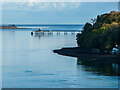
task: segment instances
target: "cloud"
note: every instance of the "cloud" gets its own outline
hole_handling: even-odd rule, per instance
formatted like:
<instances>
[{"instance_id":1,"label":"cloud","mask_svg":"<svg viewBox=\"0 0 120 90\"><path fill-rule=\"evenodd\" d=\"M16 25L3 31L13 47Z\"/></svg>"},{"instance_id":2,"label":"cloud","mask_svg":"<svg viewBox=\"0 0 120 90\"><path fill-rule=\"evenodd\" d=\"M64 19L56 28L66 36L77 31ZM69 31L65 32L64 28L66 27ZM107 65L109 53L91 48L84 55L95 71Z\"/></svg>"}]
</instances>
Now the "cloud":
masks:
<instances>
[{"instance_id":1,"label":"cloud","mask_svg":"<svg viewBox=\"0 0 120 90\"><path fill-rule=\"evenodd\" d=\"M3 3L3 9L6 10L12 10L27 11L29 10L34 11L38 11L53 10L58 10L69 9L78 8L80 6L80 2L40 2L37 0L31 0L28 2L18 2L20 3L16 2L12 3L14 2L7 2Z\"/></svg>"},{"instance_id":2,"label":"cloud","mask_svg":"<svg viewBox=\"0 0 120 90\"><path fill-rule=\"evenodd\" d=\"M33 0L30 0L29 5L30 7L34 5Z\"/></svg>"},{"instance_id":3,"label":"cloud","mask_svg":"<svg viewBox=\"0 0 120 90\"><path fill-rule=\"evenodd\" d=\"M15 3L11 2L8 2L4 4L3 5L4 8L2 9L11 10L19 10L23 11L28 10L35 11L39 11L54 10L62 10L67 9L67 10L79 8L81 4L81 3L82 2L86 0L79 0L80 2L76 2L76 0L70 0L73 2L49 2L51 1L47 2L44 2L44 0L26 0L28 1L24 0L24 2L13 2ZM91 0L94 1L96 0Z\"/></svg>"},{"instance_id":4,"label":"cloud","mask_svg":"<svg viewBox=\"0 0 120 90\"><path fill-rule=\"evenodd\" d=\"M74 8L78 8L80 4L80 2L70 2L72 3L68 2L37 2L38 1L36 0L36 2L33 2L33 0L29 0L31 1L28 3L27 3L29 8L32 9L34 8L35 11L47 10L50 9L48 10L52 9L50 10L55 9L61 10L65 8L69 9Z\"/></svg>"},{"instance_id":5,"label":"cloud","mask_svg":"<svg viewBox=\"0 0 120 90\"><path fill-rule=\"evenodd\" d=\"M80 2L70 2L72 3L68 2L31 2L34 0L30 0L32 1L28 3L29 8L34 8L38 11L38 10L42 10L55 9L60 9L60 10L64 8L68 8L69 9L74 8L78 8L80 6ZM36 7L37 8L35 8L35 7Z\"/></svg>"},{"instance_id":6,"label":"cloud","mask_svg":"<svg viewBox=\"0 0 120 90\"><path fill-rule=\"evenodd\" d=\"M64 3L60 3L60 5L62 8L66 7L66 4Z\"/></svg>"},{"instance_id":7,"label":"cloud","mask_svg":"<svg viewBox=\"0 0 120 90\"><path fill-rule=\"evenodd\" d=\"M27 3L30 5L27 6L31 7L39 3L41 3L37 0L31 0Z\"/></svg>"},{"instance_id":8,"label":"cloud","mask_svg":"<svg viewBox=\"0 0 120 90\"><path fill-rule=\"evenodd\" d=\"M45 3L39 3L38 6L40 7L37 7L41 9L45 9L49 8L49 3L47 2Z\"/></svg>"},{"instance_id":9,"label":"cloud","mask_svg":"<svg viewBox=\"0 0 120 90\"><path fill-rule=\"evenodd\" d=\"M2 0L2 2L119 2L119 0Z\"/></svg>"},{"instance_id":10,"label":"cloud","mask_svg":"<svg viewBox=\"0 0 120 90\"><path fill-rule=\"evenodd\" d=\"M80 6L80 2L76 2L78 3L74 3L76 9L77 8Z\"/></svg>"},{"instance_id":11,"label":"cloud","mask_svg":"<svg viewBox=\"0 0 120 90\"><path fill-rule=\"evenodd\" d=\"M20 4L21 5L16 4L19 6L15 7L15 9L22 10L31 10L29 9L37 11L44 10L53 9L51 8L55 9L53 8L58 9L70 8L68 9L74 8L74 9L79 7L82 1L83 2L89 2L87 1L92 2L101 2L105 1L106 2L110 2L115 1L113 2L117 1L116 2L120 0L2 0L2 2L9 2L7 1L12 2L14 2L15 4L15 2ZM8 7L5 8L10 8L8 9L12 8L12 4L11 7L6 6ZM20 7L21 6L23 7Z\"/></svg>"},{"instance_id":12,"label":"cloud","mask_svg":"<svg viewBox=\"0 0 120 90\"><path fill-rule=\"evenodd\" d=\"M56 3L53 3L53 7L57 8L55 7L57 7Z\"/></svg>"}]
</instances>

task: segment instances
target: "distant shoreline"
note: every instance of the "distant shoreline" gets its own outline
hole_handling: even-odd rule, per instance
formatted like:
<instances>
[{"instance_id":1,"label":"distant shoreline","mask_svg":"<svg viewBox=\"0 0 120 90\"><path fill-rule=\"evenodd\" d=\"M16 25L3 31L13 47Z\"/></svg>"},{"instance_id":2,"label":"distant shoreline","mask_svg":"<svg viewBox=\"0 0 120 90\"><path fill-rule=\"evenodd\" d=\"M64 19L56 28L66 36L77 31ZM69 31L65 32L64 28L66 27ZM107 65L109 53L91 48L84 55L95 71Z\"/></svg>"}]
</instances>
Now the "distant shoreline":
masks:
<instances>
[{"instance_id":1,"label":"distant shoreline","mask_svg":"<svg viewBox=\"0 0 120 90\"><path fill-rule=\"evenodd\" d=\"M20 28L13 26L0 26L0 29L31 29L29 28Z\"/></svg>"},{"instance_id":2,"label":"distant shoreline","mask_svg":"<svg viewBox=\"0 0 120 90\"><path fill-rule=\"evenodd\" d=\"M17 29L17 27L11 26L0 26L0 29Z\"/></svg>"},{"instance_id":3,"label":"distant shoreline","mask_svg":"<svg viewBox=\"0 0 120 90\"><path fill-rule=\"evenodd\" d=\"M83 24L2 24L1 26L0 24L0 29L38 29L43 26L43 27L46 26L81 26L79 28L83 29L81 28L85 25ZM32 26L33 26L33 27L32 28ZM35 26L36 26L36 27L35 28ZM38 26L40 27L37 27ZM66 28L66 30L67 30L67 29Z\"/></svg>"}]
</instances>

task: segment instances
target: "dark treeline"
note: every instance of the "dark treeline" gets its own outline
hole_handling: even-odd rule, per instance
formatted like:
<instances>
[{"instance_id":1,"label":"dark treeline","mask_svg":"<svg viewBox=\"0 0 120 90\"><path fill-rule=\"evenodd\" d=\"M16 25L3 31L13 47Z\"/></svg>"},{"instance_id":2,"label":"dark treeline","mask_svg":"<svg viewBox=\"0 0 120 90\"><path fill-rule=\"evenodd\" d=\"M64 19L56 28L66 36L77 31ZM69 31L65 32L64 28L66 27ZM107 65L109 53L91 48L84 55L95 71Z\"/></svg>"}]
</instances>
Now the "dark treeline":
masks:
<instances>
[{"instance_id":1,"label":"dark treeline","mask_svg":"<svg viewBox=\"0 0 120 90\"><path fill-rule=\"evenodd\" d=\"M88 50L95 48L100 49L102 51L106 51L104 50L110 51L116 44L119 45L120 45L120 12L112 11L111 12L106 14L100 15L97 16L97 19L91 19L93 23L93 25L88 22L87 22L83 28L82 34L78 34L77 37L77 42L78 46L81 46L79 47L90 49Z\"/></svg>"}]
</instances>

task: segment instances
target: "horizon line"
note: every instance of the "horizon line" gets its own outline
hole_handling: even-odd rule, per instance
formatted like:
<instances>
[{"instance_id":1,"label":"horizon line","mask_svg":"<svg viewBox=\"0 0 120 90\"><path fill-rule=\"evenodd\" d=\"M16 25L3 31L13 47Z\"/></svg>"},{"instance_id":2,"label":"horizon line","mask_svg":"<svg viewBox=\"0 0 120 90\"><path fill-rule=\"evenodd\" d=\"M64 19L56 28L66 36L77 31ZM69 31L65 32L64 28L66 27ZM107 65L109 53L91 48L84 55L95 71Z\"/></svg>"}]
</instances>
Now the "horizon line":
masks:
<instances>
[{"instance_id":1,"label":"horizon line","mask_svg":"<svg viewBox=\"0 0 120 90\"><path fill-rule=\"evenodd\" d=\"M18 24L13 23L9 24L10 23L6 24L0 24L1 25L85 25L83 24L78 24L80 23L73 24L75 23L71 24L73 23L68 24L70 23L66 24L68 23L62 24L63 23L57 24L42 24L34 23L36 24L30 23L23 23L25 24L18 23L20 24L16 23Z\"/></svg>"}]
</instances>

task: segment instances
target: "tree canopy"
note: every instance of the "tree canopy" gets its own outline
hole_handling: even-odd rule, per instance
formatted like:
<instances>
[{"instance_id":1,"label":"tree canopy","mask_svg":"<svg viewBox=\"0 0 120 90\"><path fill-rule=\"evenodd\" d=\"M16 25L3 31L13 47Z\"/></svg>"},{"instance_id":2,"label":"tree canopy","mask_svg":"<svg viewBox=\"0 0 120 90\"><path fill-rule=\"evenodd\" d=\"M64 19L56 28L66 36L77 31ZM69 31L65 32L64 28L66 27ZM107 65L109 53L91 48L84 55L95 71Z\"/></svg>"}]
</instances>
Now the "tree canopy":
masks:
<instances>
[{"instance_id":1,"label":"tree canopy","mask_svg":"<svg viewBox=\"0 0 120 90\"><path fill-rule=\"evenodd\" d=\"M120 45L120 12L112 11L111 12L106 14L100 15L97 16L96 23L95 21L93 25L87 22L83 28L82 34L78 34L77 37L77 42L78 46L89 49L96 48L101 50L102 51L107 50L111 50L115 45L116 44Z\"/></svg>"}]
</instances>

